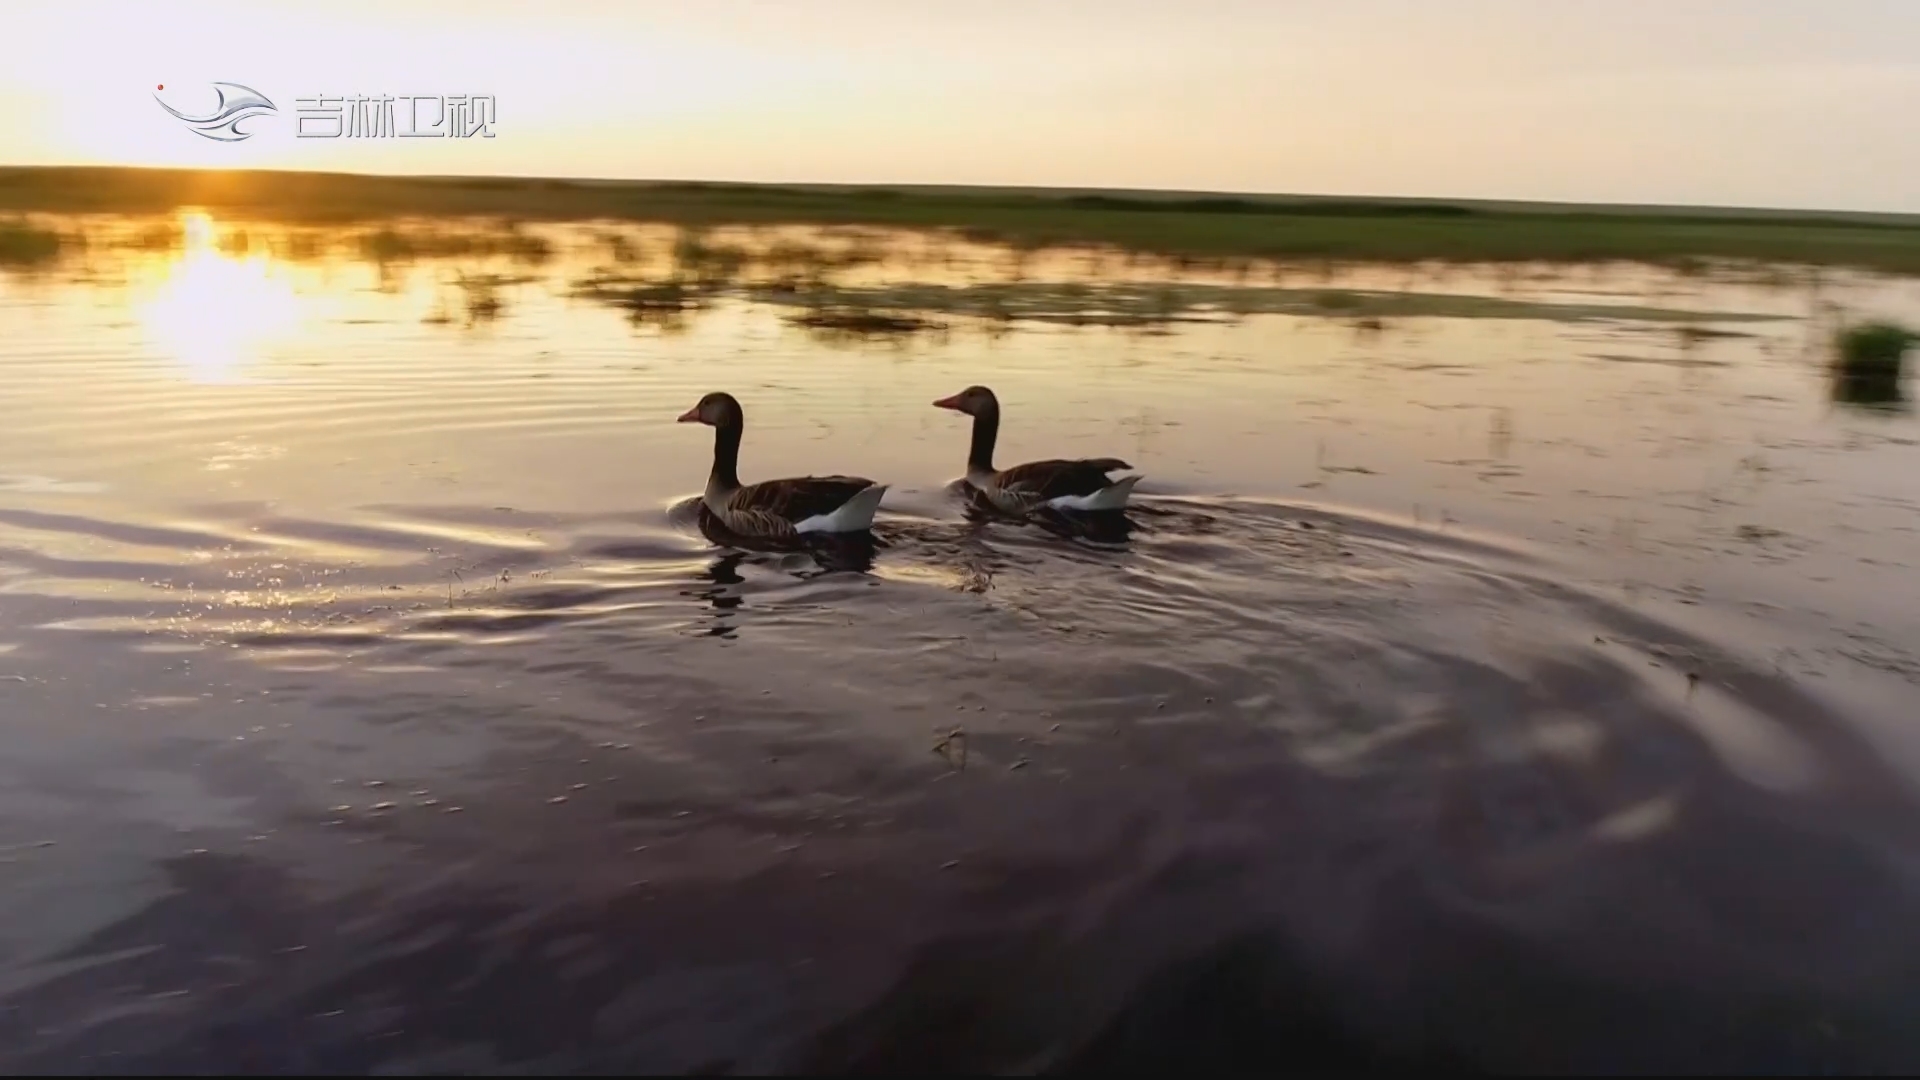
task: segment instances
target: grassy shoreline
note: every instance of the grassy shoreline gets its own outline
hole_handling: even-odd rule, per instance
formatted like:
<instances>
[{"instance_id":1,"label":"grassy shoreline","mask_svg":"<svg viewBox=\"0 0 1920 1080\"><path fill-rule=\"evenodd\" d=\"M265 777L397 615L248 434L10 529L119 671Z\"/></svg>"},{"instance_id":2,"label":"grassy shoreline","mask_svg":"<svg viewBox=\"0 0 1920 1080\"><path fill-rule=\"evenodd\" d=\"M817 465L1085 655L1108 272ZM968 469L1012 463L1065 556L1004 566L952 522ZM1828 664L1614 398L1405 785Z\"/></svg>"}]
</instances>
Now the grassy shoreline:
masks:
<instances>
[{"instance_id":1,"label":"grassy shoreline","mask_svg":"<svg viewBox=\"0 0 1920 1080\"><path fill-rule=\"evenodd\" d=\"M1920 274L1920 217L1847 213L1581 206L1441 200L1048 191L1021 189L771 185L469 177L399 177L328 173L69 167L0 167L0 214L163 213L194 206L231 219L287 224L353 223L414 216L482 216L527 221L613 220L702 226L791 224L850 225L946 230L974 239L1032 248L1092 245L1170 257L1570 263L1618 260L1685 266L1718 260L1789 263Z\"/></svg>"}]
</instances>

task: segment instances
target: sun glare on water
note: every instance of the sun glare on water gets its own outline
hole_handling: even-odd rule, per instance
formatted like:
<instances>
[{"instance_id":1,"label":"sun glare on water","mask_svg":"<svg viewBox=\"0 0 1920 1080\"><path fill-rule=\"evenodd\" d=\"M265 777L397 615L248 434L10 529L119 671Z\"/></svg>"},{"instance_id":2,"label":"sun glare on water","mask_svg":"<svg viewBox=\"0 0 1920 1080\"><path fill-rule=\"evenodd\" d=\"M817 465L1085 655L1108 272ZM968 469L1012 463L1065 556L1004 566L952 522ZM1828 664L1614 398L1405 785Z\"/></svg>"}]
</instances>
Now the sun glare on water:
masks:
<instances>
[{"instance_id":1,"label":"sun glare on water","mask_svg":"<svg viewBox=\"0 0 1920 1080\"><path fill-rule=\"evenodd\" d=\"M155 293L137 308L148 337L195 382L213 384L242 381L247 367L273 346L293 339L303 320L302 306L292 286L273 274L269 259L260 255L237 258L217 250L212 220L204 213L188 213L183 219L185 250L166 270Z\"/></svg>"}]
</instances>

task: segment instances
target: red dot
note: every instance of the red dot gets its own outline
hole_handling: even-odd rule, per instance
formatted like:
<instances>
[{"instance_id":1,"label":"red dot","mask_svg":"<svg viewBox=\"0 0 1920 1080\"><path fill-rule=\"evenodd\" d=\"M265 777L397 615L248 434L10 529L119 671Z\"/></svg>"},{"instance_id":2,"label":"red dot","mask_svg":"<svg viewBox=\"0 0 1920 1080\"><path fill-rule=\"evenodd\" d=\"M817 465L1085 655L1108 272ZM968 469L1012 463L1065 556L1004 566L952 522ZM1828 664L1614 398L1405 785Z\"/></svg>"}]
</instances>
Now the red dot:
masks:
<instances>
[{"instance_id":1,"label":"red dot","mask_svg":"<svg viewBox=\"0 0 1920 1080\"><path fill-rule=\"evenodd\" d=\"M159 84L156 86L156 90L164 90L164 84Z\"/></svg>"}]
</instances>

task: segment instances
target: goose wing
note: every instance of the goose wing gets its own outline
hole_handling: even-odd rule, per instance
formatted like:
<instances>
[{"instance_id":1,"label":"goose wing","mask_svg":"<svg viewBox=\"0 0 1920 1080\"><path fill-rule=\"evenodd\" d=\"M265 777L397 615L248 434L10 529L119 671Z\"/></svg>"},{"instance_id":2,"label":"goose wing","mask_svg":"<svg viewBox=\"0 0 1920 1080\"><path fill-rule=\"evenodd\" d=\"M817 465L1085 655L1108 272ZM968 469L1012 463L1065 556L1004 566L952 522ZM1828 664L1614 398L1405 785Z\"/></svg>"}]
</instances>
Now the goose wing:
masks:
<instances>
[{"instance_id":1,"label":"goose wing","mask_svg":"<svg viewBox=\"0 0 1920 1080\"><path fill-rule=\"evenodd\" d=\"M727 501L728 508L733 514L776 519L788 525L836 510L858 493L873 485L874 481L862 477L835 475L820 477L810 476L770 480L744 486L733 493Z\"/></svg>"},{"instance_id":2,"label":"goose wing","mask_svg":"<svg viewBox=\"0 0 1920 1080\"><path fill-rule=\"evenodd\" d=\"M1052 459L1021 464L1001 471L996 478L999 487L1024 499L1039 502L1066 496L1086 496L1107 487L1113 482L1106 475L1113 470L1128 470L1133 467L1123 460L1115 458L1092 459Z\"/></svg>"}]
</instances>

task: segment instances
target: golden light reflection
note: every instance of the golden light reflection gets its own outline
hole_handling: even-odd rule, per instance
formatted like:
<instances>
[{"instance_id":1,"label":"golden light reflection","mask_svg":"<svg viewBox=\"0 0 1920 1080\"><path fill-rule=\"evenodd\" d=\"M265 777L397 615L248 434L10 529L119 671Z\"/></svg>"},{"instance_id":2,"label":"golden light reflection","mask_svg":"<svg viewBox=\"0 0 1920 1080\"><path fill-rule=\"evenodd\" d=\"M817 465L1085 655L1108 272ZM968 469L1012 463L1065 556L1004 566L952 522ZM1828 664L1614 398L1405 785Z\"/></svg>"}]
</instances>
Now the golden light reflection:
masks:
<instances>
[{"instance_id":1,"label":"golden light reflection","mask_svg":"<svg viewBox=\"0 0 1920 1080\"><path fill-rule=\"evenodd\" d=\"M291 340L301 328L304 313L298 295L288 283L275 275L266 255L234 257L218 251L213 221L202 212L183 214L184 250L166 269L156 292L136 309L141 323L154 344L178 363L191 381L202 383L239 382L247 366L271 346Z\"/></svg>"}]
</instances>

